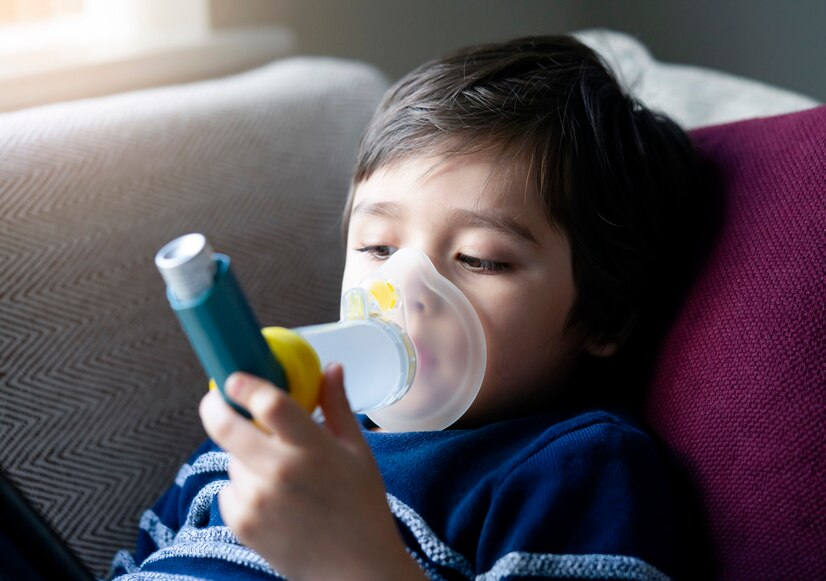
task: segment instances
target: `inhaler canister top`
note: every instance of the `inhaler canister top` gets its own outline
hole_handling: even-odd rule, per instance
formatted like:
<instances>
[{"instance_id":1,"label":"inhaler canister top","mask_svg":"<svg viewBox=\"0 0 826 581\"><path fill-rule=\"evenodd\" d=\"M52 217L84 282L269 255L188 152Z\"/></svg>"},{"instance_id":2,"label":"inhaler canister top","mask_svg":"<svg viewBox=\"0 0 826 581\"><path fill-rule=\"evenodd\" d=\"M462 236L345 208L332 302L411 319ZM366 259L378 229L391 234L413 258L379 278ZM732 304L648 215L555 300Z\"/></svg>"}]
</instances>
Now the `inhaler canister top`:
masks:
<instances>
[{"instance_id":1,"label":"inhaler canister top","mask_svg":"<svg viewBox=\"0 0 826 581\"><path fill-rule=\"evenodd\" d=\"M194 233L179 237L165 245L156 255L155 262L167 286L168 291L179 301L187 301L196 298L211 288L214 282L216 266L213 256L213 250L203 234Z\"/></svg>"}]
</instances>

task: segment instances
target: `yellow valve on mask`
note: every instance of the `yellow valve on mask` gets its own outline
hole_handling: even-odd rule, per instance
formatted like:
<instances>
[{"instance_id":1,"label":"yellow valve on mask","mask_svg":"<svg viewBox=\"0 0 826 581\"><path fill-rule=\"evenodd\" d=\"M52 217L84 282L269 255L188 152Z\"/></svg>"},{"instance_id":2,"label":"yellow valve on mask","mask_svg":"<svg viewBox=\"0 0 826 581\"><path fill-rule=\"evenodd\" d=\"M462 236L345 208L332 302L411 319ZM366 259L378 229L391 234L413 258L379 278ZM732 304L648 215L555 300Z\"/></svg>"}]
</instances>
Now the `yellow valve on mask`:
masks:
<instances>
[{"instance_id":1,"label":"yellow valve on mask","mask_svg":"<svg viewBox=\"0 0 826 581\"><path fill-rule=\"evenodd\" d=\"M380 308L384 312L388 312L393 310L396 306L398 302L398 293L391 283L387 281L378 280L371 284L369 288L369 291L376 300Z\"/></svg>"}]
</instances>

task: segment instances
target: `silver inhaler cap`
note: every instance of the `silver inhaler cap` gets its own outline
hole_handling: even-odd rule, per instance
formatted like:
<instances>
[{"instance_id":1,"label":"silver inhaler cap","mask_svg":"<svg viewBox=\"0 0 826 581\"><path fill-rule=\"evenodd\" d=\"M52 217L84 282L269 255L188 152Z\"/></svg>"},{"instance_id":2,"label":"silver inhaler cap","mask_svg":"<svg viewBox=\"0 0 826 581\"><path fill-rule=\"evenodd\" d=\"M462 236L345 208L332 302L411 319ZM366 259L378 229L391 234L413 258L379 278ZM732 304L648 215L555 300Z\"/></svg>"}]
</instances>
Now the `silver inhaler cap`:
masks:
<instances>
[{"instance_id":1,"label":"silver inhaler cap","mask_svg":"<svg viewBox=\"0 0 826 581\"><path fill-rule=\"evenodd\" d=\"M155 263L167 286L168 291L179 301L186 301L196 298L211 288L214 283L216 267L213 257L214 251L203 234L193 233L176 238L161 248L156 255Z\"/></svg>"},{"instance_id":2,"label":"silver inhaler cap","mask_svg":"<svg viewBox=\"0 0 826 581\"><path fill-rule=\"evenodd\" d=\"M403 248L398 250L374 273L359 283L359 287L369 291L377 299L383 318L401 327L413 342L416 354L416 369L412 384L406 394L390 406L367 412L368 417L386 431L423 431L444 429L462 417L476 398L482 383L486 367L486 344L482 325L471 303L457 287L438 272L426 254L416 249Z\"/></svg>"}]
</instances>

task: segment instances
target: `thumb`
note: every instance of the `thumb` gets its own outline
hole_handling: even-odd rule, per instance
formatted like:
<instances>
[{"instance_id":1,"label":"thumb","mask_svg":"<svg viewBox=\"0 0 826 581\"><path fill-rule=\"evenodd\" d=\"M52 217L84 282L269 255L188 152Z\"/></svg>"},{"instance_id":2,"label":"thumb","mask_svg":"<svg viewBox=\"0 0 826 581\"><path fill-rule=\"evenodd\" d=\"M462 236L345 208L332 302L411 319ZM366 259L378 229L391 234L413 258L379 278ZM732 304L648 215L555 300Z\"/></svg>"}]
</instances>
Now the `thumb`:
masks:
<instances>
[{"instance_id":1,"label":"thumb","mask_svg":"<svg viewBox=\"0 0 826 581\"><path fill-rule=\"evenodd\" d=\"M319 402L325 418L325 425L336 438L352 443L359 443L363 440L359 426L351 410L345 394L343 379L343 370L340 364L333 363L329 365L325 371L321 386Z\"/></svg>"}]
</instances>

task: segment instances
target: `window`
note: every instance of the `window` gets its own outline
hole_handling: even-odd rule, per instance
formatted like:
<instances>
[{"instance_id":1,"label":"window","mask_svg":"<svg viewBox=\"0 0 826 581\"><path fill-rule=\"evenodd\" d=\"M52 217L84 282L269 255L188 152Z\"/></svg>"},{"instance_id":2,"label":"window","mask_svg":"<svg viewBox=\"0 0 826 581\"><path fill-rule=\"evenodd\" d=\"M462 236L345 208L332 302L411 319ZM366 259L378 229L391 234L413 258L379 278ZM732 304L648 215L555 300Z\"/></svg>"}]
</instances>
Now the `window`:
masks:
<instances>
[{"instance_id":1,"label":"window","mask_svg":"<svg viewBox=\"0 0 826 581\"><path fill-rule=\"evenodd\" d=\"M163 0L0 0L0 58L4 59L0 66L7 65L10 56L31 60L32 53L54 50L88 51L105 44L110 45L114 42L144 43L163 36L170 36L173 29L177 39L189 39L209 34L209 3L205 0L175 0L171 2Z\"/></svg>"},{"instance_id":2,"label":"window","mask_svg":"<svg viewBox=\"0 0 826 581\"><path fill-rule=\"evenodd\" d=\"M165 84L194 81L232 73L265 63L288 53L294 44L287 29L274 25L253 28L212 30L210 19L211 0L0 0L0 112L71 99L84 98Z\"/></svg>"},{"instance_id":3,"label":"window","mask_svg":"<svg viewBox=\"0 0 826 581\"><path fill-rule=\"evenodd\" d=\"M0 0L0 26L5 26L25 23L51 21L62 17L79 15L83 8L83 0Z\"/></svg>"},{"instance_id":4,"label":"window","mask_svg":"<svg viewBox=\"0 0 826 581\"><path fill-rule=\"evenodd\" d=\"M0 70L8 67L12 58L30 60L34 53L44 51L62 38L68 37L81 23L84 5L83 0L0 0Z\"/></svg>"}]
</instances>

